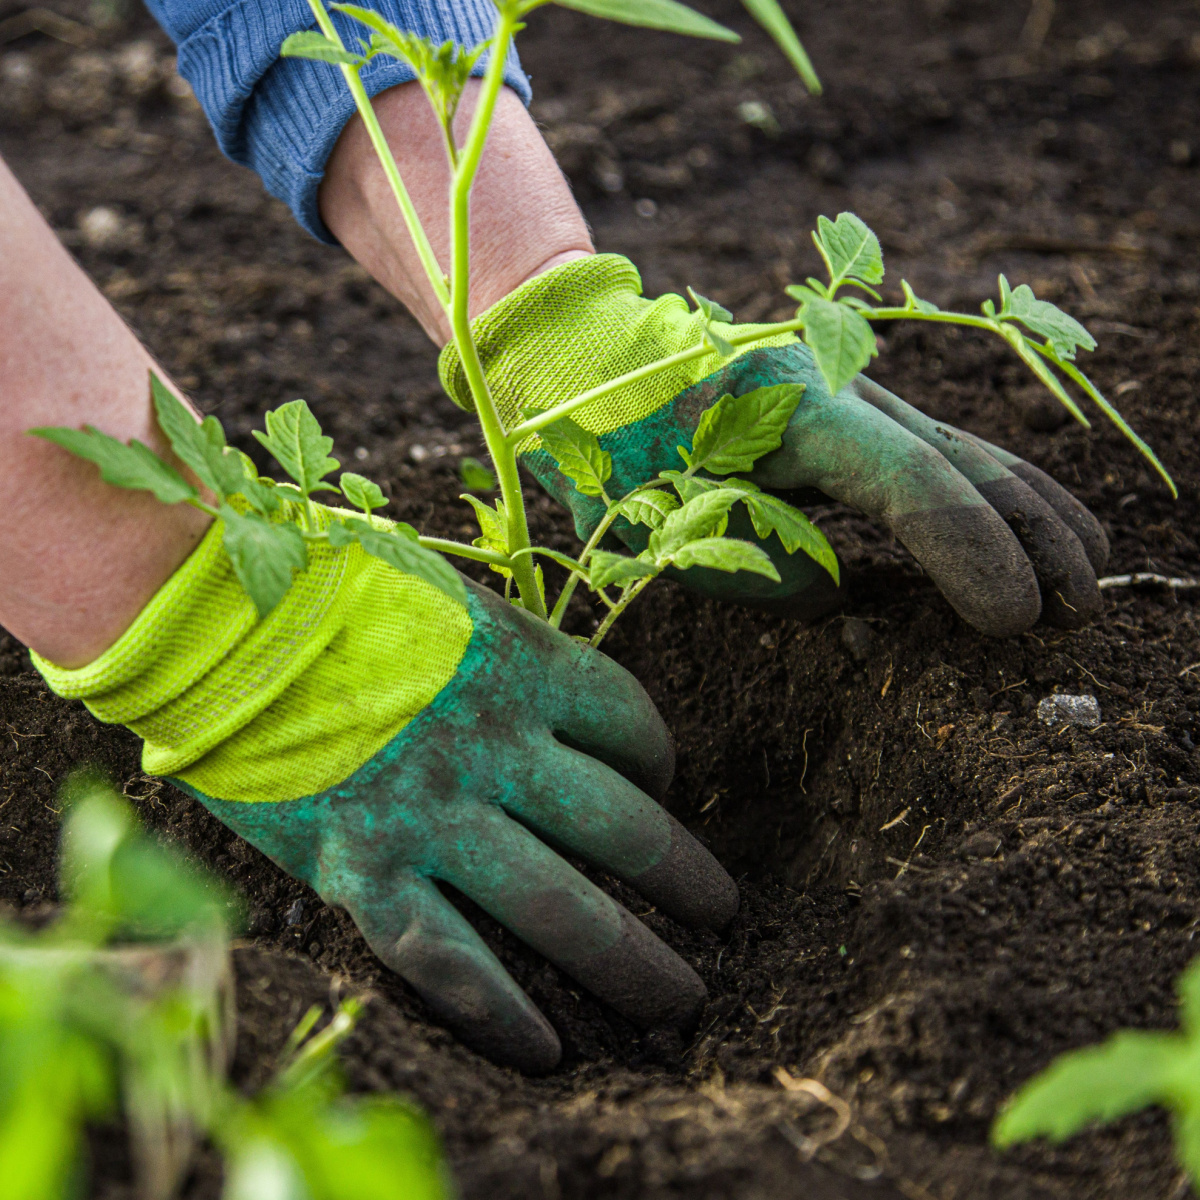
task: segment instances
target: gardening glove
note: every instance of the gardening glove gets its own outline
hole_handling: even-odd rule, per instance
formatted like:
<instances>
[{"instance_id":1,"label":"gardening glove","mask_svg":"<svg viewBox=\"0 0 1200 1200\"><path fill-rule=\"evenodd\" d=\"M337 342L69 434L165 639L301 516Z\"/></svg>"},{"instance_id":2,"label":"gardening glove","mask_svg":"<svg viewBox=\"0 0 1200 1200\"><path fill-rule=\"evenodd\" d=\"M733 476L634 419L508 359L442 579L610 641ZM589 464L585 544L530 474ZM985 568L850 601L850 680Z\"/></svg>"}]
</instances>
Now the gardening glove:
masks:
<instances>
[{"instance_id":1,"label":"gardening glove","mask_svg":"<svg viewBox=\"0 0 1200 1200\"><path fill-rule=\"evenodd\" d=\"M884 521L919 561L961 617L985 633L1004 636L1026 630L1042 615L1059 626L1076 627L1096 617L1102 605L1096 577L1107 559L1107 537L1090 512L1044 472L996 447L931 419L862 375L832 396L808 348L786 333L724 358L714 351L604 396L572 414L613 457L609 492L615 499L664 470L684 468L676 447L689 447L702 412L726 394L740 395L771 384L798 383L806 387L779 449L757 461L748 478L770 491L816 490ZM620 255L597 255L571 261L531 280L474 320L473 330L501 418L511 428L528 408L545 409L643 365L704 342L703 317L676 294L645 300L636 268ZM804 554L787 555L776 534L760 540L740 505L731 515L729 535L757 542L771 556L782 578L778 584L760 575L692 568L676 576L699 591L801 617L814 616L839 604L839 591L828 574ZM602 499L580 495L534 436L519 446L522 461L548 491L572 511L580 537L590 536L605 511ZM471 407L470 391L453 343L441 353L442 385L461 406ZM647 529L618 520L613 530L636 552L644 549ZM754 328L715 325L725 337Z\"/></svg>"},{"instance_id":2,"label":"gardening glove","mask_svg":"<svg viewBox=\"0 0 1200 1200\"><path fill-rule=\"evenodd\" d=\"M126 725L143 737L146 772L168 777L289 873L309 883L327 903L345 906L377 955L415 988L435 1014L469 1044L495 1060L533 1072L551 1069L561 1056L554 1030L436 883L450 884L636 1025L686 1025L705 999L705 986L681 958L558 854L570 852L629 883L651 904L689 926L720 929L737 911L737 888L711 855L654 801L673 777L673 741L646 693L622 667L468 581L465 606L434 586L351 547L310 544L310 562L275 609L263 620L233 574L219 520L116 644L88 667L67 671L35 657L36 664L58 695L82 699L100 720ZM326 528L333 510L316 509Z\"/></svg>"}]
</instances>

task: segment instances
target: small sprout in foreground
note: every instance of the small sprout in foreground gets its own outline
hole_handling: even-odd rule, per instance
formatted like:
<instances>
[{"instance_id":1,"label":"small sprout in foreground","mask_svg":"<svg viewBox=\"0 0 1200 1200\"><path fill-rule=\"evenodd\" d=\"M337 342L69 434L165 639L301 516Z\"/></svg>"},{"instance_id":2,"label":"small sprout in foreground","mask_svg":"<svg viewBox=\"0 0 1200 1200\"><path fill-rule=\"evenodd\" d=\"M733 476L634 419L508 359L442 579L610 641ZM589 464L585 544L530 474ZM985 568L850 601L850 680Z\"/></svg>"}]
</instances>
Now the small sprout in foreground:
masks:
<instances>
[{"instance_id":1,"label":"small sprout in foreground","mask_svg":"<svg viewBox=\"0 0 1200 1200\"><path fill-rule=\"evenodd\" d=\"M493 491L498 487L495 474L477 458L467 456L461 460L459 466L459 477L464 487L473 492L488 492Z\"/></svg>"},{"instance_id":2,"label":"small sprout in foreground","mask_svg":"<svg viewBox=\"0 0 1200 1200\"><path fill-rule=\"evenodd\" d=\"M1102 1044L1066 1053L1020 1089L996 1119L990 1138L1000 1149L1041 1136L1060 1143L1093 1124L1107 1123L1155 1104L1171 1112L1177 1158L1194 1185L1200 1184L1200 957L1187 968L1177 983L1181 1028L1178 1033L1119 1030Z\"/></svg>"}]
</instances>

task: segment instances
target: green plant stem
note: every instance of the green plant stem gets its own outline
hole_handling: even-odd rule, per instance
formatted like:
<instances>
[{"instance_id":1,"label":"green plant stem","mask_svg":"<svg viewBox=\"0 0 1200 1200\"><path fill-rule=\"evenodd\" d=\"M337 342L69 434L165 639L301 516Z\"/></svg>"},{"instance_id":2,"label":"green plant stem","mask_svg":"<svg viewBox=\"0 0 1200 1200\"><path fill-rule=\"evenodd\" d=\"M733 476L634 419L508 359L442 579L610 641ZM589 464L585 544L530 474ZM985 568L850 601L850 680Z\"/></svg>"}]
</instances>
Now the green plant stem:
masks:
<instances>
[{"instance_id":1,"label":"green plant stem","mask_svg":"<svg viewBox=\"0 0 1200 1200\"><path fill-rule=\"evenodd\" d=\"M549 619L552 628L559 628L569 602L580 581L587 582L586 576L572 571L560 594ZM615 505L609 500L609 507L601 521L593 532L579 556L579 567L585 567L592 552L615 521L617 514ZM631 490L630 494L651 487L653 483L645 483Z\"/></svg>"},{"instance_id":2,"label":"green plant stem","mask_svg":"<svg viewBox=\"0 0 1200 1200\"><path fill-rule=\"evenodd\" d=\"M512 569L511 559L498 552L457 542L452 540L422 536L417 539L421 546L444 554L449 554L505 568Z\"/></svg>"},{"instance_id":3,"label":"green plant stem","mask_svg":"<svg viewBox=\"0 0 1200 1200\"><path fill-rule=\"evenodd\" d=\"M634 370L580 394L571 399L544 411L514 427L507 435L509 445L514 447L543 428L597 399L675 366L714 353L713 347L706 342ZM804 327L799 318L775 324L755 332L732 336L726 340L732 347L746 345L788 332L795 332Z\"/></svg>"},{"instance_id":4,"label":"green plant stem","mask_svg":"<svg viewBox=\"0 0 1200 1200\"><path fill-rule=\"evenodd\" d=\"M507 517L507 541L510 554L531 548L515 450L497 411L470 328L469 313L469 229L470 195L503 82L504 66L516 21L508 5L502 5L478 102L465 145L461 151L451 185L451 299L449 312L454 339L475 404L476 411L496 472ZM532 555L513 560L511 567L522 606L545 620L547 614L537 583Z\"/></svg>"},{"instance_id":5,"label":"green plant stem","mask_svg":"<svg viewBox=\"0 0 1200 1200\"><path fill-rule=\"evenodd\" d=\"M617 603L613 605L589 643L592 648L597 648L613 624L629 605L657 575L638 580L621 598Z\"/></svg>"},{"instance_id":6,"label":"green plant stem","mask_svg":"<svg viewBox=\"0 0 1200 1200\"><path fill-rule=\"evenodd\" d=\"M509 563L522 557L540 554L549 558L570 571L577 571L581 569L582 564L577 560L567 555L547 547L533 546L517 552L511 556Z\"/></svg>"},{"instance_id":7,"label":"green plant stem","mask_svg":"<svg viewBox=\"0 0 1200 1200\"><path fill-rule=\"evenodd\" d=\"M360 77L359 68L339 63L339 68L356 105L398 205L423 267L443 308L449 310L450 294L445 277L400 174L399 170ZM321 0L307 0L320 28L327 38L343 46L335 27Z\"/></svg>"}]
</instances>

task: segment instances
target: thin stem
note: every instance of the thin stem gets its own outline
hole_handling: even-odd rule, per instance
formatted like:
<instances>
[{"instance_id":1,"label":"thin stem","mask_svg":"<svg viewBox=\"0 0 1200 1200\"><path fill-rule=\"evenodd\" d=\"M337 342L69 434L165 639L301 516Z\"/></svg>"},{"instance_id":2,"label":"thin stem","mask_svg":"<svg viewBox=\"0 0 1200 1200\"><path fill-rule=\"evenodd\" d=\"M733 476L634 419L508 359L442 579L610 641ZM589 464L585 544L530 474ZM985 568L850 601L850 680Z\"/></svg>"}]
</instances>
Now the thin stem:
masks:
<instances>
[{"instance_id":1,"label":"thin stem","mask_svg":"<svg viewBox=\"0 0 1200 1200\"><path fill-rule=\"evenodd\" d=\"M565 554L546 547L536 547L532 546L513 553L509 558L510 563L523 557L538 554L544 555L570 571L577 571L582 569L582 564L578 561Z\"/></svg>"},{"instance_id":2,"label":"thin stem","mask_svg":"<svg viewBox=\"0 0 1200 1200\"><path fill-rule=\"evenodd\" d=\"M515 446L540 430L589 403L619 389L673 367L713 353L713 347L706 342L634 370L580 394L517 425L507 435L510 446ZM784 333L797 331L803 327L802 321L799 318L775 324L758 331L732 336L726 339L733 346L745 345Z\"/></svg>"},{"instance_id":3,"label":"thin stem","mask_svg":"<svg viewBox=\"0 0 1200 1200\"><path fill-rule=\"evenodd\" d=\"M465 146L461 152L451 185L451 297L449 311L453 336L499 482L507 517L507 540L510 553L530 548L530 539L514 445L508 439L488 385L470 327L469 314L469 225L470 195L503 81L505 63L516 20L506 5L501 10L482 87ZM535 567L531 556L524 556L511 564L522 606L543 619L547 614L536 580Z\"/></svg>"},{"instance_id":4,"label":"thin stem","mask_svg":"<svg viewBox=\"0 0 1200 1200\"><path fill-rule=\"evenodd\" d=\"M636 582L611 609L589 643L592 648L597 648L615 621L625 610L628 606L657 575L644 578Z\"/></svg>"},{"instance_id":5,"label":"thin stem","mask_svg":"<svg viewBox=\"0 0 1200 1200\"><path fill-rule=\"evenodd\" d=\"M445 277L400 174L399 170L360 77L359 68L344 64L338 64L355 103L404 219L408 231L436 295L443 308L449 310L450 294ZM307 0L322 33L340 46L344 46L321 0Z\"/></svg>"},{"instance_id":6,"label":"thin stem","mask_svg":"<svg viewBox=\"0 0 1200 1200\"><path fill-rule=\"evenodd\" d=\"M418 541L421 546L445 554L449 554L505 568L512 569L512 564L509 558L498 552L441 538L421 536Z\"/></svg>"},{"instance_id":7,"label":"thin stem","mask_svg":"<svg viewBox=\"0 0 1200 1200\"><path fill-rule=\"evenodd\" d=\"M617 506L630 496L638 492L662 486L662 481L655 479L644 482L631 489L616 504L609 500L609 508L585 545L579 557L580 566L585 567L592 553L618 517ZM580 581L587 582L586 577L573 573L564 586L550 616L550 624L555 628L559 628L567 606ZM689 475L693 469L689 468L685 475Z\"/></svg>"}]
</instances>

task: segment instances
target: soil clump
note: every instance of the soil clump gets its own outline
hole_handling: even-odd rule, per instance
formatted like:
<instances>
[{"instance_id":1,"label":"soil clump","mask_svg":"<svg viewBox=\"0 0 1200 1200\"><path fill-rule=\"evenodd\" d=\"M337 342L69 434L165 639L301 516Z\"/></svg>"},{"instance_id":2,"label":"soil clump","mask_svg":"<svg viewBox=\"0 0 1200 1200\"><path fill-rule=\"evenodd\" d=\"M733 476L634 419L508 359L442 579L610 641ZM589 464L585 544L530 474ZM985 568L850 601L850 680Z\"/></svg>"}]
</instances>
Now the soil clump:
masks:
<instances>
[{"instance_id":1,"label":"soil clump","mask_svg":"<svg viewBox=\"0 0 1200 1200\"><path fill-rule=\"evenodd\" d=\"M1173 1027L1173 980L1200 947L1200 638L1193 590L1109 589L1103 618L1077 634L1041 627L1010 641L985 640L955 617L901 546L847 508L811 509L840 552L853 590L846 612L809 626L715 605L663 584L635 605L605 647L646 685L680 744L669 807L738 876L744 906L728 939L687 935L608 880L604 882L697 967L712 997L693 1038L637 1033L462 900L463 907L563 1037L562 1069L538 1081L495 1068L459 1046L370 954L352 924L171 788L140 773L137 739L50 695L14 640L0 640L0 900L24 909L54 902L58 783L80 763L104 765L150 823L242 889L251 919L239 951L238 1081L257 1086L304 1009L349 990L375 995L344 1056L354 1088L405 1091L433 1114L465 1198L932 1198L1122 1200L1186 1195L1162 1113L1150 1111L1053 1148L1038 1144L996 1156L985 1141L997 1105L1056 1054L1126 1027ZM535 13L521 44L539 119L604 248L631 255L651 295L690 284L750 321L788 313L782 287L819 269L808 235L818 214L853 209L882 235L891 295L903 277L942 307L978 305L1002 271L1081 318L1101 341L1085 368L1161 455L1182 489L1173 503L1132 448L1101 419L1091 433L1063 421L1007 349L968 332L890 328L873 377L927 411L1006 446L1054 474L1098 514L1114 544L1109 571L1198 576L1200 312L1200 9L1192 2L1061 0L1041 41L1025 7L952 0L854 5L814 0L795 12L828 94L812 100L737 6L722 0L706 9L746 35L737 49L602 25L563 10ZM250 431L266 408L304 395L343 457L389 488L392 514L445 537L472 533L455 467L483 450L469 420L438 389L435 352L411 318L338 250L310 241L250 174L223 161L160 33L139 13L77 47L36 34L0 47L0 151L89 273L175 377L257 459ZM1056 691L1096 698L1100 724L1041 723L1037 705ZM128 1166L110 1138L97 1136L94 1196L129 1195ZM542 543L572 548L570 520L530 486L531 521ZM796 1086L814 1077L850 1109L850 1128L829 1142L839 1112ZM188 1184L193 1200L217 1195L219 1169L206 1159ZM580 601L570 616L576 632L592 629L595 615Z\"/></svg>"}]
</instances>

